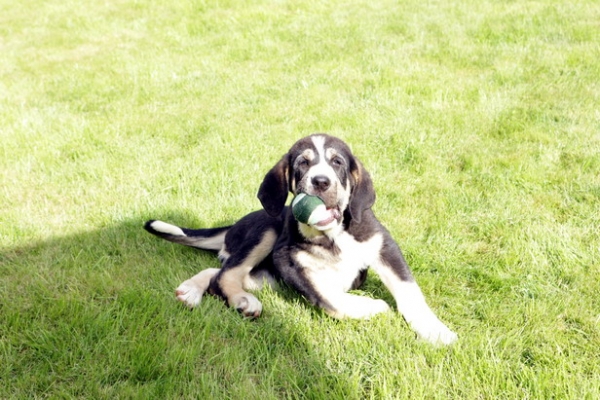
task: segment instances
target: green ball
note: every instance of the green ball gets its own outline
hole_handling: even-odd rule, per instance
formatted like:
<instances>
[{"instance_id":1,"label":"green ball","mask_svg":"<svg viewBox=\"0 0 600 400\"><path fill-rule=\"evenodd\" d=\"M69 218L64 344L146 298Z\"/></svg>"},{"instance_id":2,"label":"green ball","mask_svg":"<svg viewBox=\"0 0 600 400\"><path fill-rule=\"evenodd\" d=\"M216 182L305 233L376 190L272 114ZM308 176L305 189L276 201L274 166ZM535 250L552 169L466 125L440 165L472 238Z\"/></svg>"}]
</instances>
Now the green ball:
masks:
<instances>
[{"instance_id":1,"label":"green ball","mask_svg":"<svg viewBox=\"0 0 600 400\"><path fill-rule=\"evenodd\" d=\"M320 206L326 207L324 203L318 196L314 196L308 195L304 193L299 193L293 200L291 205L293 214L296 219L300 222L305 223L309 223L310 217L316 209Z\"/></svg>"}]
</instances>

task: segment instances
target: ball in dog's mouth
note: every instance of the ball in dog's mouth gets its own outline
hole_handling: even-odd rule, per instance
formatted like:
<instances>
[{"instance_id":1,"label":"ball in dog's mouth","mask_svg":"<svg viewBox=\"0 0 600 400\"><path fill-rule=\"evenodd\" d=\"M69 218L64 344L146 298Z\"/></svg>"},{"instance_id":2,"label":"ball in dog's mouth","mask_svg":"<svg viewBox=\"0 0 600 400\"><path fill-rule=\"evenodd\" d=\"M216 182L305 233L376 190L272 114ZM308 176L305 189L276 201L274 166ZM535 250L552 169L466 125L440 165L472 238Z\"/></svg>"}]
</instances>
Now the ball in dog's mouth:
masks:
<instances>
[{"instance_id":1,"label":"ball in dog's mouth","mask_svg":"<svg viewBox=\"0 0 600 400\"><path fill-rule=\"evenodd\" d=\"M321 198L303 193L299 193L293 200L291 205L293 215L299 222L319 227L325 226L342 216L338 208L327 208L325 204Z\"/></svg>"}]
</instances>

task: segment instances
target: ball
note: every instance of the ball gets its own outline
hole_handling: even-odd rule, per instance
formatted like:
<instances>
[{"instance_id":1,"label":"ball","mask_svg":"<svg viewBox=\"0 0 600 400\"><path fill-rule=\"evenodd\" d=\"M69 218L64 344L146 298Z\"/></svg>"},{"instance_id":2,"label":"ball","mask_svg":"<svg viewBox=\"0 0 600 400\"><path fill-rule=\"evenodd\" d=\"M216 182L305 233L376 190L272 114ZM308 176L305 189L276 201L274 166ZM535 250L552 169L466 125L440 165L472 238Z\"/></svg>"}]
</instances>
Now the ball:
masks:
<instances>
[{"instance_id":1,"label":"ball","mask_svg":"<svg viewBox=\"0 0 600 400\"><path fill-rule=\"evenodd\" d=\"M291 206L293 215L299 222L311 225L315 224L321 221L329 214L323 201L317 196L308 195L304 193L299 193L293 200Z\"/></svg>"}]
</instances>

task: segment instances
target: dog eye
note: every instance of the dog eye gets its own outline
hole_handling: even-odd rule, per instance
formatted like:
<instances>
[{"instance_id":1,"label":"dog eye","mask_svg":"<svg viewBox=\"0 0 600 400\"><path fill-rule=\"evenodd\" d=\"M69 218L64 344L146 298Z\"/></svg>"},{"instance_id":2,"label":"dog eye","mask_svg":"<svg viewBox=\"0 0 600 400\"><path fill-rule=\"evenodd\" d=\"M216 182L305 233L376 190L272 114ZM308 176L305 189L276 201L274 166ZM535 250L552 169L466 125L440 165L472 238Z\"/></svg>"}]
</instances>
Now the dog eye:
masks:
<instances>
[{"instance_id":1,"label":"dog eye","mask_svg":"<svg viewBox=\"0 0 600 400\"><path fill-rule=\"evenodd\" d=\"M331 159L331 163L335 166L342 166L344 164L344 160L338 157L335 157Z\"/></svg>"},{"instance_id":2,"label":"dog eye","mask_svg":"<svg viewBox=\"0 0 600 400\"><path fill-rule=\"evenodd\" d=\"M298 165L301 166L308 166L309 164L309 160L305 158L302 158L298 160Z\"/></svg>"}]
</instances>

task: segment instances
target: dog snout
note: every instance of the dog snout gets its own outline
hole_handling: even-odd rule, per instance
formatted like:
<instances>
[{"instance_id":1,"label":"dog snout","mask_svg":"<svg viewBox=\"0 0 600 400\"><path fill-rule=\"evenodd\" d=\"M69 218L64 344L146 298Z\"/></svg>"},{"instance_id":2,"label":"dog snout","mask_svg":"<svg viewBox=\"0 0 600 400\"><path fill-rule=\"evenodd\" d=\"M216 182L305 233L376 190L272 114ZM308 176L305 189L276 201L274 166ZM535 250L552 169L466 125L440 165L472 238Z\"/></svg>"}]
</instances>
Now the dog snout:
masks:
<instances>
[{"instance_id":1,"label":"dog snout","mask_svg":"<svg viewBox=\"0 0 600 400\"><path fill-rule=\"evenodd\" d=\"M317 176L312 177L311 182L314 188L320 191L325 191L330 187L331 183L330 179L327 176L323 175L317 175Z\"/></svg>"}]
</instances>

